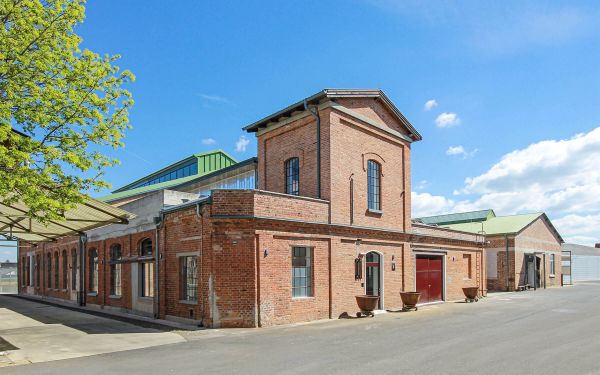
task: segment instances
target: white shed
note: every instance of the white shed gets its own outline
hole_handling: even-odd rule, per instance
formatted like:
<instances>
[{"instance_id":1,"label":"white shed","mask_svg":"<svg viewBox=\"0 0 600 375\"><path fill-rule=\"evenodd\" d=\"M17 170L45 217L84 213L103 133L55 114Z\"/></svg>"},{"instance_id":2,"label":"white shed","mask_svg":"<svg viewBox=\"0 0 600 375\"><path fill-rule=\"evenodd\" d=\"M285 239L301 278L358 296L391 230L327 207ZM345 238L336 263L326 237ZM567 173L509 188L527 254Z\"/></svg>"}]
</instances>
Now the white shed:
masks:
<instances>
[{"instance_id":1,"label":"white shed","mask_svg":"<svg viewBox=\"0 0 600 375\"><path fill-rule=\"evenodd\" d=\"M563 268L569 267L569 258L570 260L570 267L571 281L565 275L565 283L595 280L600 280L600 248L595 248L593 247L566 243L562 245L563 263Z\"/></svg>"}]
</instances>

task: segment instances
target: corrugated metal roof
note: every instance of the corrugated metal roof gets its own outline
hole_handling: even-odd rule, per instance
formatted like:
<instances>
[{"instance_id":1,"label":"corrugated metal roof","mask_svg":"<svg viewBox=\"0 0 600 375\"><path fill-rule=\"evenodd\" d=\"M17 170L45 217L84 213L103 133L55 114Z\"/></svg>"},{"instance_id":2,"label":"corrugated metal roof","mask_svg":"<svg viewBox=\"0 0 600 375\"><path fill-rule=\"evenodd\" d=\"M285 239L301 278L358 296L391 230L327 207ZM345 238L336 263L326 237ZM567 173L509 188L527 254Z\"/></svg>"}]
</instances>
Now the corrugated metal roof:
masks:
<instances>
[{"instance_id":1,"label":"corrugated metal roof","mask_svg":"<svg viewBox=\"0 0 600 375\"><path fill-rule=\"evenodd\" d=\"M84 203L80 204L65 213L64 220L58 220L45 223L32 219L27 216L29 209L25 204L20 202L9 205L0 202L0 234L8 238L20 239L29 242L37 242L50 241L63 236L83 234L85 231L112 224L127 224L129 220L135 218L134 214L128 212L91 198L86 197Z\"/></svg>"},{"instance_id":2,"label":"corrugated metal roof","mask_svg":"<svg viewBox=\"0 0 600 375\"><path fill-rule=\"evenodd\" d=\"M483 210L459 213L455 213L440 215L426 217L416 218L415 220L421 222L425 224L435 225L456 224L460 223L477 222L487 220L496 216L492 209L486 209L488 210Z\"/></svg>"},{"instance_id":3,"label":"corrugated metal roof","mask_svg":"<svg viewBox=\"0 0 600 375\"><path fill-rule=\"evenodd\" d=\"M251 158L240 162L236 163L227 167L219 169L215 171L194 175L160 183L118 192L97 198L99 200L105 202L110 202L138 195L148 193L159 190L171 188L199 181L210 178L234 169L239 168L251 163L256 162L256 158Z\"/></svg>"},{"instance_id":4,"label":"corrugated metal roof","mask_svg":"<svg viewBox=\"0 0 600 375\"><path fill-rule=\"evenodd\" d=\"M195 175L179 178L182 180L188 177L196 177L210 173L222 168L229 166L238 162L232 156L221 150L214 150L206 152L194 154L169 165L136 180L128 184L113 191L113 193L117 193L129 190L133 187L147 180L151 180L172 169L176 169L178 166L182 166L193 161L195 159L198 167ZM223 161L221 162L207 163L208 159L213 155L217 156ZM176 180L162 182L162 184ZM159 184L147 185L150 186L157 185Z\"/></svg>"},{"instance_id":5,"label":"corrugated metal roof","mask_svg":"<svg viewBox=\"0 0 600 375\"><path fill-rule=\"evenodd\" d=\"M484 221L463 223L440 225L442 227L465 231L475 233L480 233L483 231L486 235L509 234L514 234L518 233L538 218L544 214L542 213L534 213L530 214L526 214L506 216L494 217L488 219Z\"/></svg>"},{"instance_id":6,"label":"corrugated metal roof","mask_svg":"<svg viewBox=\"0 0 600 375\"><path fill-rule=\"evenodd\" d=\"M325 98L371 97L382 99L384 104L388 107L394 115L408 130L413 140L421 140L422 137L415 128L406 118L386 95L382 90L378 89L325 89L315 94L308 97L245 127L242 129L248 132L256 132L261 128L267 127L269 123L278 121L280 117L289 117L293 112L305 110L304 106L305 102L310 105L319 103L319 101Z\"/></svg>"}]
</instances>

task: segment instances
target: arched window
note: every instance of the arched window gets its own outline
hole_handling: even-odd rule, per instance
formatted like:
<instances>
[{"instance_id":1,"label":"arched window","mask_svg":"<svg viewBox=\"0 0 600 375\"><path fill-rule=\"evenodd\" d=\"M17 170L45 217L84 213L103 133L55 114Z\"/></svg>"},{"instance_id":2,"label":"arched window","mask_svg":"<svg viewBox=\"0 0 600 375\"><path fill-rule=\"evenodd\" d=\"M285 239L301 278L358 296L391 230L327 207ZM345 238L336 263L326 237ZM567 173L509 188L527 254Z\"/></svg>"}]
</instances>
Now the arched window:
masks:
<instances>
[{"instance_id":1,"label":"arched window","mask_svg":"<svg viewBox=\"0 0 600 375\"><path fill-rule=\"evenodd\" d=\"M79 268L78 258L77 255L77 250L72 248L71 252L72 256L71 279L71 288L73 291L77 290L77 276Z\"/></svg>"},{"instance_id":2,"label":"arched window","mask_svg":"<svg viewBox=\"0 0 600 375\"><path fill-rule=\"evenodd\" d=\"M121 296L121 262L122 256L121 245L117 244L113 244L110 248L110 294L114 296Z\"/></svg>"},{"instance_id":3,"label":"arched window","mask_svg":"<svg viewBox=\"0 0 600 375\"><path fill-rule=\"evenodd\" d=\"M153 254L153 247L152 240L148 238L146 238L140 242L140 255L143 256L152 256Z\"/></svg>"},{"instance_id":4,"label":"arched window","mask_svg":"<svg viewBox=\"0 0 600 375\"><path fill-rule=\"evenodd\" d=\"M68 260L67 251L63 249L62 254L62 287L63 289L67 289L69 284L68 283Z\"/></svg>"},{"instance_id":5,"label":"arched window","mask_svg":"<svg viewBox=\"0 0 600 375\"><path fill-rule=\"evenodd\" d=\"M94 248L89 251L89 291L97 293L98 291L98 251Z\"/></svg>"},{"instance_id":6,"label":"arched window","mask_svg":"<svg viewBox=\"0 0 600 375\"><path fill-rule=\"evenodd\" d=\"M57 250L54 255L54 287L55 289L59 289L59 254Z\"/></svg>"},{"instance_id":7,"label":"arched window","mask_svg":"<svg viewBox=\"0 0 600 375\"><path fill-rule=\"evenodd\" d=\"M381 211L381 165L377 162L373 160L368 160L367 166L368 190L368 206L369 210Z\"/></svg>"},{"instance_id":8,"label":"arched window","mask_svg":"<svg viewBox=\"0 0 600 375\"><path fill-rule=\"evenodd\" d=\"M296 157L288 159L285 163L286 194L299 195L299 159Z\"/></svg>"},{"instance_id":9,"label":"arched window","mask_svg":"<svg viewBox=\"0 0 600 375\"><path fill-rule=\"evenodd\" d=\"M47 253L47 266L46 264L47 272L46 278L47 280L47 288L50 289L52 288L52 258L51 253Z\"/></svg>"}]
</instances>

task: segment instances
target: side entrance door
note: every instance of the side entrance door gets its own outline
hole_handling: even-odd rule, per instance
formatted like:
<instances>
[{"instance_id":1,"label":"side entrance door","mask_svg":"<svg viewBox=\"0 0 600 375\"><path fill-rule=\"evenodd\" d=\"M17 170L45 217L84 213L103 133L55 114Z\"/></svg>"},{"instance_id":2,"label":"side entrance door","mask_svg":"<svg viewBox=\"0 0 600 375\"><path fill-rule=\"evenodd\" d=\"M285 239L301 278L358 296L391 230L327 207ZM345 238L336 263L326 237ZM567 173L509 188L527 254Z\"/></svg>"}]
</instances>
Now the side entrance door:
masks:
<instances>
[{"instance_id":1,"label":"side entrance door","mask_svg":"<svg viewBox=\"0 0 600 375\"><path fill-rule=\"evenodd\" d=\"M416 291L421 293L420 303L443 301L443 263L442 256L430 255L416 255Z\"/></svg>"},{"instance_id":2,"label":"side entrance door","mask_svg":"<svg viewBox=\"0 0 600 375\"><path fill-rule=\"evenodd\" d=\"M378 308L382 309L381 292L381 257L378 253L374 252L369 252L366 256L366 286L365 284L366 291L366 295L379 296Z\"/></svg>"}]
</instances>

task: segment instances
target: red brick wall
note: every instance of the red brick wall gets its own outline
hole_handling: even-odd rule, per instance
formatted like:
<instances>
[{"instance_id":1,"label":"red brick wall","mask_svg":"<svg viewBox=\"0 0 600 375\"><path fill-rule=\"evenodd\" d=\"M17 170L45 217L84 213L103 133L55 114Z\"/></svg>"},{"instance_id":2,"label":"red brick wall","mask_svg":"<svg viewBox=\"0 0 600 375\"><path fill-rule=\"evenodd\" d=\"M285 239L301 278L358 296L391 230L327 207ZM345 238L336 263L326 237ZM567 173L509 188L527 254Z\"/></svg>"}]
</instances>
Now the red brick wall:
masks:
<instances>
[{"instance_id":1,"label":"red brick wall","mask_svg":"<svg viewBox=\"0 0 600 375\"><path fill-rule=\"evenodd\" d=\"M259 275L260 325L267 326L278 324L299 322L303 321L329 318L329 239L315 236L308 236L279 232L261 231L257 234ZM293 246L310 247L312 255L312 296L304 298L292 298L292 250ZM265 256L264 250L268 250L268 255Z\"/></svg>"},{"instance_id":2,"label":"red brick wall","mask_svg":"<svg viewBox=\"0 0 600 375\"><path fill-rule=\"evenodd\" d=\"M316 164L316 122L312 116L307 116L281 127L258 136L258 153L259 157L258 168L258 189L285 193L285 174L284 167L285 161L293 157L299 158L300 168L300 182L299 189L300 195L310 197L318 197L316 186L317 169ZM327 186L328 186L327 173L329 133L329 110L320 111L321 125L321 172L322 198L327 200L328 196Z\"/></svg>"},{"instance_id":3,"label":"red brick wall","mask_svg":"<svg viewBox=\"0 0 600 375\"><path fill-rule=\"evenodd\" d=\"M86 244L85 257L85 274L84 281L86 289L89 293L89 278L90 272L89 251L95 247L98 251L98 294L86 293L86 303L102 306L109 306L131 310L131 267L138 263L123 263L121 271L122 289L122 294L120 298L110 297L110 266L109 249L112 244L121 244L123 257L139 256L139 242L145 238L150 238L154 241L154 231L151 230L100 241L90 241ZM72 288L72 269L73 265L72 249L77 250L77 264L80 263L78 237L65 237L51 243L40 243L35 251L36 257L40 255L40 285L35 287L33 294L43 296L75 301L75 292ZM59 261L59 286L55 288L54 277L54 254L58 251L60 255ZM52 283L50 288L47 281L47 253L52 253ZM67 250L67 286L63 282L63 269L62 254L63 250ZM30 248L23 248L19 250L25 255ZM38 278L34 275L34 280Z\"/></svg>"},{"instance_id":4,"label":"red brick wall","mask_svg":"<svg viewBox=\"0 0 600 375\"><path fill-rule=\"evenodd\" d=\"M321 188L322 198L331 201L331 219L333 223L340 223L408 231L410 230L410 143L400 139L346 114L330 108L320 110L321 126ZM300 196L316 197L316 127L314 119L309 116L290 121L285 125L258 135L258 148L259 160L258 167L259 181L258 188L281 193L285 192L285 161L292 157L298 157L300 162ZM340 104L349 104L353 110L397 131L407 134L406 130L378 101L370 99L339 100ZM366 164L370 158L382 164L382 188L381 197L383 214L372 213L367 211L367 175ZM353 179L353 190L354 214L351 219L350 179Z\"/></svg>"},{"instance_id":5,"label":"red brick wall","mask_svg":"<svg viewBox=\"0 0 600 375\"><path fill-rule=\"evenodd\" d=\"M522 232L515 236L509 236L508 241L509 250L508 259L508 271L505 247L506 243L504 236L487 237L488 244L485 247L489 249L497 249L497 279L489 278L487 281L489 290L496 290L503 291L507 289L506 281L508 272L508 290L515 290L521 285L525 284L525 275L527 271L525 259L526 254L530 254L535 252L546 253L545 260L545 268L543 261L544 257L541 253L537 255L542 261L540 265L540 275L543 279L544 275L544 267L546 271L545 277L546 287L561 286L561 254L560 250L561 246L558 240L552 232L551 228L543 219L539 218L526 228ZM555 275L550 275L550 254L555 254ZM541 280L540 286L543 287L543 280Z\"/></svg>"}]
</instances>

